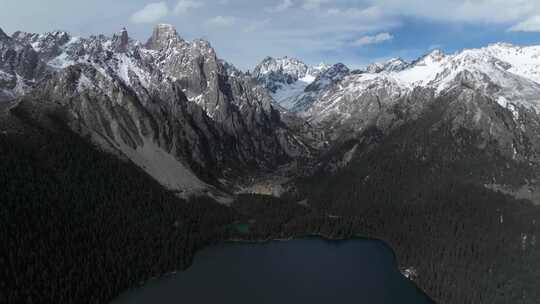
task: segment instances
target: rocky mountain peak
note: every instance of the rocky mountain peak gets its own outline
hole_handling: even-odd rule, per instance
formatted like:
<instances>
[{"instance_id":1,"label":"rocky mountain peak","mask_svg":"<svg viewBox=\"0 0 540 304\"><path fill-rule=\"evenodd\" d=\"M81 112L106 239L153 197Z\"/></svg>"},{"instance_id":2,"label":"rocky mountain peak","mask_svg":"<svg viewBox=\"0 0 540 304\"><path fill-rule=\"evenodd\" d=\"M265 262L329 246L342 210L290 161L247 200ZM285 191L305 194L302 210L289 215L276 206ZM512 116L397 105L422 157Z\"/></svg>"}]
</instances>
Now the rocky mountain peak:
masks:
<instances>
[{"instance_id":1,"label":"rocky mountain peak","mask_svg":"<svg viewBox=\"0 0 540 304\"><path fill-rule=\"evenodd\" d=\"M275 58L274 58L270 56L266 56L261 62L260 64L267 64L271 62L275 61Z\"/></svg>"},{"instance_id":2,"label":"rocky mountain peak","mask_svg":"<svg viewBox=\"0 0 540 304\"><path fill-rule=\"evenodd\" d=\"M24 95L33 100L27 106L53 100L68 108L73 115L66 118L85 126L95 142L107 149L132 160L165 186L173 190L195 192L212 187L204 183L219 184L216 178L222 175L216 168L228 168L230 172L253 170L257 168L272 168L304 152L305 146L285 127L266 90L254 84L235 68L220 61L210 43L204 40L185 41L180 38L172 25L157 25L146 46L130 39L126 29L109 37L104 35L72 38L59 32L42 34L19 33L12 43L5 43L9 56L2 56L2 43L0 43L0 101L13 99ZM200 172L203 182L196 177ZM119 109L111 110L114 103Z\"/></svg>"},{"instance_id":3,"label":"rocky mountain peak","mask_svg":"<svg viewBox=\"0 0 540 304\"><path fill-rule=\"evenodd\" d=\"M197 40L193 40L192 45L194 48L200 50L205 53L210 55L215 56L215 51L210 42L206 40L202 39L195 39Z\"/></svg>"},{"instance_id":4,"label":"rocky mountain peak","mask_svg":"<svg viewBox=\"0 0 540 304\"><path fill-rule=\"evenodd\" d=\"M319 64L314 66L310 66L308 69L308 74L316 76L316 77L328 70L332 66L325 63L321 63Z\"/></svg>"},{"instance_id":5,"label":"rocky mountain peak","mask_svg":"<svg viewBox=\"0 0 540 304\"><path fill-rule=\"evenodd\" d=\"M260 64L255 67L254 72L254 76L257 78L263 78L269 75L274 74L274 75L278 74L282 75L285 81L289 83L293 82L301 78L305 77L309 69L309 67L303 62L295 58L286 56L281 58L266 57Z\"/></svg>"},{"instance_id":6,"label":"rocky mountain peak","mask_svg":"<svg viewBox=\"0 0 540 304\"><path fill-rule=\"evenodd\" d=\"M70 34L66 32L62 31L47 32L42 34L22 32L23 31L18 31L13 34L12 38L22 45L27 45L34 49L33 50L37 52L43 57L48 59L53 58L59 55L62 51L62 47L69 42L72 38Z\"/></svg>"},{"instance_id":7,"label":"rocky mountain peak","mask_svg":"<svg viewBox=\"0 0 540 304\"><path fill-rule=\"evenodd\" d=\"M306 88L306 92L319 90L327 88L330 85L336 83L340 81L350 73L349 68L345 65L341 63L337 63L329 68L318 76L316 80Z\"/></svg>"},{"instance_id":8,"label":"rocky mountain peak","mask_svg":"<svg viewBox=\"0 0 540 304\"><path fill-rule=\"evenodd\" d=\"M38 34L33 34L21 31L17 31L13 33L12 38L18 41L23 42L30 42L30 40L35 39L40 35Z\"/></svg>"},{"instance_id":9,"label":"rocky mountain peak","mask_svg":"<svg viewBox=\"0 0 540 304\"><path fill-rule=\"evenodd\" d=\"M181 40L181 39L177 32L175 26L168 24L159 24L155 27L154 27L152 35L147 43L147 47L151 49L161 49L165 48L170 45L170 44Z\"/></svg>"},{"instance_id":10,"label":"rocky mountain peak","mask_svg":"<svg viewBox=\"0 0 540 304\"><path fill-rule=\"evenodd\" d=\"M440 62L446 58L447 57L445 53L441 50L439 49L434 49L429 53L421 57L416 61L412 64L428 64L436 62Z\"/></svg>"},{"instance_id":11,"label":"rocky mountain peak","mask_svg":"<svg viewBox=\"0 0 540 304\"><path fill-rule=\"evenodd\" d=\"M302 112L308 109L311 105L322 97L327 91L332 90L331 88L341 81L351 73L350 69L345 65L340 62L329 67L318 75L315 80L308 85L301 94L294 96L288 100L289 109L294 112Z\"/></svg>"},{"instance_id":12,"label":"rocky mountain peak","mask_svg":"<svg viewBox=\"0 0 540 304\"><path fill-rule=\"evenodd\" d=\"M146 45L148 48L157 50L162 49L167 47L171 44L182 40L179 36L174 26L169 24L158 24L154 29L151 37L148 41Z\"/></svg>"},{"instance_id":13,"label":"rocky mountain peak","mask_svg":"<svg viewBox=\"0 0 540 304\"><path fill-rule=\"evenodd\" d=\"M223 67L225 70L226 74L230 77L241 77L245 75L244 73L235 66L232 64L224 60L221 60L220 58L219 62Z\"/></svg>"},{"instance_id":14,"label":"rocky mountain peak","mask_svg":"<svg viewBox=\"0 0 540 304\"><path fill-rule=\"evenodd\" d=\"M4 40L9 39L9 37L0 27L0 41Z\"/></svg>"},{"instance_id":15,"label":"rocky mountain peak","mask_svg":"<svg viewBox=\"0 0 540 304\"><path fill-rule=\"evenodd\" d=\"M129 44L129 36L127 31L124 27L120 32L113 35L112 41L113 49L118 52L125 52L128 50Z\"/></svg>"},{"instance_id":16,"label":"rocky mountain peak","mask_svg":"<svg viewBox=\"0 0 540 304\"><path fill-rule=\"evenodd\" d=\"M322 74L328 70L330 66L323 63L316 66L310 66L295 58L286 56L278 58L267 57L259 64L255 68L252 75L254 79L261 84L272 93L272 97L284 108L291 109L294 105L294 100L303 93L306 88L311 84Z\"/></svg>"},{"instance_id":17,"label":"rocky mountain peak","mask_svg":"<svg viewBox=\"0 0 540 304\"><path fill-rule=\"evenodd\" d=\"M387 72L396 72L401 71L408 67L410 65L409 64L400 58L393 58L381 63L375 63L371 64L366 67L366 72L371 73L378 73L386 71Z\"/></svg>"},{"instance_id":18,"label":"rocky mountain peak","mask_svg":"<svg viewBox=\"0 0 540 304\"><path fill-rule=\"evenodd\" d=\"M69 41L70 38L71 40L71 36L68 32L62 31L55 31L53 32L47 33L47 36L63 42L65 42Z\"/></svg>"},{"instance_id":19,"label":"rocky mountain peak","mask_svg":"<svg viewBox=\"0 0 540 304\"><path fill-rule=\"evenodd\" d=\"M488 48L504 48L508 49L516 48L520 47L513 44L505 42L498 42L496 43L490 44L489 43Z\"/></svg>"}]
</instances>

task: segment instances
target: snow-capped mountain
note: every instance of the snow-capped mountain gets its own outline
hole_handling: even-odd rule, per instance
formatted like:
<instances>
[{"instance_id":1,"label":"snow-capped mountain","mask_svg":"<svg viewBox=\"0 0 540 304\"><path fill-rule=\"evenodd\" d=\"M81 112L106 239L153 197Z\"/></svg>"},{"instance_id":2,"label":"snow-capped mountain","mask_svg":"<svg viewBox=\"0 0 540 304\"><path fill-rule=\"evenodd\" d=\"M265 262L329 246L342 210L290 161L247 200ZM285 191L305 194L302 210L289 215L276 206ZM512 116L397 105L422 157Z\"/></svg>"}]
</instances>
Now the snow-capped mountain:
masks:
<instances>
[{"instance_id":1,"label":"snow-capped mountain","mask_svg":"<svg viewBox=\"0 0 540 304\"><path fill-rule=\"evenodd\" d=\"M338 108L348 101L354 99L370 90L391 87L391 92L397 97L409 94L417 87L430 88L438 94L455 85L465 83L486 94L502 104L503 108L512 103L529 109L540 110L540 103L538 99L540 77L538 70L540 66L540 47L522 47L505 44L495 44L484 48L467 50L451 55L447 55L438 50L433 51L410 64L402 63L384 68L385 64L370 65L365 73L353 74L349 75L327 91L310 112L313 116L342 113L346 115L351 114Z\"/></svg>"},{"instance_id":2,"label":"snow-capped mountain","mask_svg":"<svg viewBox=\"0 0 540 304\"><path fill-rule=\"evenodd\" d=\"M481 168L475 173L469 170L467 178L480 186L499 190L518 198L540 203L540 186L537 168L540 164L540 85L538 77L540 46L523 47L506 44L494 44L483 48L465 50L452 54L445 54L439 50L435 50L410 63L388 64L382 63L363 70L351 71L338 65L327 71L332 77L326 77L324 73L297 98L292 103L297 115L304 118L313 130L321 130L323 134L317 136L324 142L319 147L328 147L327 158L320 162L320 169L327 175L345 168L354 157L384 144L387 139L392 138L398 143L386 147L397 157L402 149L433 170L438 170L443 163L456 164L461 162ZM519 166L523 169L508 173ZM408 134L405 138L395 134ZM510 173L515 178L509 179Z\"/></svg>"},{"instance_id":3,"label":"snow-capped mountain","mask_svg":"<svg viewBox=\"0 0 540 304\"><path fill-rule=\"evenodd\" d=\"M202 40L184 41L172 26L163 24L156 27L147 43L132 40L125 29L112 36L73 37L65 32L38 34L17 32L11 37L2 33L0 42L2 79L0 85L6 98L20 98L14 111L27 113L39 120L45 119L46 113L59 112L66 113L64 118L71 128L81 134L88 135L102 147L132 161L168 188L176 191L199 192L212 188L210 184L219 186L218 179L235 177L235 172L271 168L298 155L304 154L304 145L286 128L267 91L242 75L231 72L231 66L223 64L209 43Z\"/></svg>"},{"instance_id":4,"label":"snow-capped mountain","mask_svg":"<svg viewBox=\"0 0 540 304\"><path fill-rule=\"evenodd\" d=\"M306 88L320 75L331 67L322 63L316 66L309 66L298 59L287 57L277 58L267 57L258 65L255 68L252 76L267 88L271 93L276 102L288 110L293 107L292 99L297 96L303 93Z\"/></svg>"},{"instance_id":5,"label":"snow-capped mountain","mask_svg":"<svg viewBox=\"0 0 540 304\"><path fill-rule=\"evenodd\" d=\"M334 81L326 82L322 89L304 93L296 101L298 114L325 132L327 140L336 143L355 138L373 126L387 134L413 121L433 115L433 108L437 108L439 121L430 123L426 135L448 125L456 132L464 129L477 134L474 145L485 148L491 145L507 159L536 163L540 160L540 85L538 77L540 46L522 47L505 44L494 44L483 48L466 50L448 55L437 49L409 64L388 65L389 68L369 68L360 72L344 72ZM383 67L384 63L375 66Z\"/></svg>"},{"instance_id":6,"label":"snow-capped mountain","mask_svg":"<svg viewBox=\"0 0 540 304\"><path fill-rule=\"evenodd\" d=\"M373 126L387 133L411 121L421 118L435 104L452 97L441 117L455 128L465 128L481 133L479 145L496 141L500 152L511 159L540 160L539 120L540 100L540 46L522 47L505 44L495 44L484 48L465 50L451 55L435 50L410 63L398 58L368 66L365 70L351 71L343 64L310 67L297 59L268 57L249 74L218 58L210 43L203 40L187 41L181 38L172 25L157 25L146 44L131 39L125 29L111 36L74 37L64 32L37 34L16 32L11 37L0 31L0 100L20 100L16 109L37 115L35 109L46 112L63 110L71 128L81 134L89 135L97 144L134 162L167 187L178 191L207 189L235 176L237 172L273 168L298 157L309 157L308 141L312 147L325 147L358 135Z\"/></svg>"},{"instance_id":7,"label":"snow-capped mountain","mask_svg":"<svg viewBox=\"0 0 540 304\"><path fill-rule=\"evenodd\" d=\"M393 58L389 60L384 62L376 63L371 64L366 67L366 72L369 73L392 72L397 72L401 71L405 69L410 65L406 62L400 58Z\"/></svg>"},{"instance_id":8,"label":"snow-capped mountain","mask_svg":"<svg viewBox=\"0 0 540 304\"><path fill-rule=\"evenodd\" d=\"M322 95L335 84L343 80L350 72L349 68L343 64L339 63L332 66L322 73L309 85L301 93L289 97L288 101L291 105L290 111L300 113L310 108L312 104L323 97Z\"/></svg>"}]
</instances>

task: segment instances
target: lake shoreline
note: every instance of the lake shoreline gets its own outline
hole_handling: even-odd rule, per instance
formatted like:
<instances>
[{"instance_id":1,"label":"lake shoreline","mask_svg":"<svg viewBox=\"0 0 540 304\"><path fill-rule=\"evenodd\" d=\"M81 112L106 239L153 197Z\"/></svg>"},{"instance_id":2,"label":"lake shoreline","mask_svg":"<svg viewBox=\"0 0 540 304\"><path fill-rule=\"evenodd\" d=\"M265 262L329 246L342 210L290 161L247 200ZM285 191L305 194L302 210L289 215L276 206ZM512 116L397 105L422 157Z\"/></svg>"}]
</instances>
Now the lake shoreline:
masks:
<instances>
[{"instance_id":1,"label":"lake shoreline","mask_svg":"<svg viewBox=\"0 0 540 304\"><path fill-rule=\"evenodd\" d=\"M325 241L347 241L360 240L375 241L380 242L386 246L392 253L394 257L394 260L398 269L408 280L412 282L418 291L425 295L428 299L434 303L436 303L425 291L420 288L417 282L413 278L405 276L400 269L406 269L405 266L401 266L398 261L398 259L394 249L390 246L389 242L382 239L370 237L363 236L358 234L351 237L334 237L327 235L319 233L313 233L311 234L304 234L290 237L286 238L272 238L256 240L235 239L231 239L223 241L217 243L232 244L236 243L241 244L265 244L273 242L284 242L312 238L318 238ZM410 268L410 266L406 268Z\"/></svg>"},{"instance_id":2,"label":"lake shoreline","mask_svg":"<svg viewBox=\"0 0 540 304\"><path fill-rule=\"evenodd\" d=\"M342 242L358 240L379 242L385 246L392 253L395 265L400 273L413 284L417 291L422 294L433 303L436 303L429 295L420 288L413 278L407 277L401 270L406 268L400 265L394 250L386 240L370 237L366 237L358 234L351 237L334 237L320 233L307 233L305 234L300 234L284 238L249 239L245 238L231 238L213 242L196 250L188 266L184 269L167 272L159 276L155 276L145 281L140 282L136 287L127 290L118 295L115 299L125 293L139 289L148 283L174 276L175 275L181 272L185 272L193 266L195 257L199 252L216 246L225 245L269 244L273 242L288 242L298 240L316 239L324 241L335 242Z\"/></svg>"}]
</instances>

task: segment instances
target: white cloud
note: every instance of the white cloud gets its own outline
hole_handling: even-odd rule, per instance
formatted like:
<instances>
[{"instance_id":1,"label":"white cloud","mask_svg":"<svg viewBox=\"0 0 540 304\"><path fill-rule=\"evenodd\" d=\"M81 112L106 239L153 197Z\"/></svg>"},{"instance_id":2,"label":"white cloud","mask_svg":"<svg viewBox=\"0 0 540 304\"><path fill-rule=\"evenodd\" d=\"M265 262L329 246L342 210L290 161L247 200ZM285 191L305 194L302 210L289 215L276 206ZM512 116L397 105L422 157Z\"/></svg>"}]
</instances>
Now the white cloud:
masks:
<instances>
[{"instance_id":1,"label":"white cloud","mask_svg":"<svg viewBox=\"0 0 540 304\"><path fill-rule=\"evenodd\" d=\"M315 10L320 9L322 4L330 1L328 0L304 0L304 4L301 6L306 10Z\"/></svg>"},{"instance_id":2,"label":"white cloud","mask_svg":"<svg viewBox=\"0 0 540 304\"><path fill-rule=\"evenodd\" d=\"M390 14L419 17L436 21L464 22L473 23L501 23L521 21L528 17L535 12L540 12L540 1L532 0L440 0L436 1L414 0L410 0L406 2L402 0L370 0L371 4L380 8Z\"/></svg>"},{"instance_id":3,"label":"white cloud","mask_svg":"<svg viewBox=\"0 0 540 304\"><path fill-rule=\"evenodd\" d=\"M265 8L266 11L271 12L280 12L285 11L289 9L293 6L293 4L292 0L282 0L282 2L272 7L269 7Z\"/></svg>"},{"instance_id":4,"label":"white cloud","mask_svg":"<svg viewBox=\"0 0 540 304\"><path fill-rule=\"evenodd\" d=\"M165 17L169 14L169 9L166 2L157 2L155 3L151 3L147 5L142 9L134 13L130 18L131 22L136 23L153 23Z\"/></svg>"},{"instance_id":5,"label":"white cloud","mask_svg":"<svg viewBox=\"0 0 540 304\"><path fill-rule=\"evenodd\" d=\"M70 31L77 35L86 35L111 32L127 21L147 23L173 22L180 30L181 35L191 38L202 37L211 41L218 49L220 55L244 67L255 64L255 58L262 58L267 55L293 55L315 61L319 60L357 62L360 56L372 57L379 54L359 52L352 43L364 36L387 32L395 35L397 40L397 27L406 26L412 19L415 24L441 23L434 29L419 29L414 25L407 31L426 32L427 36L399 47L418 49L409 59L425 51L431 43L445 43L445 48L453 49L459 37L440 37L434 41L425 41L437 31L453 30L462 31L491 27L490 34L493 30L528 31L537 30L535 16L540 16L540 0L329 0L325 1L303 0L185 0L148 0L126 1L98 0L86 1L48 1L44 7L43 0L26 0L14 1L0 0L0 14L1 26L8 32L23 30L37 32L53 30L59 28ZM143 26L133 26L131 36L144 40L149 30ZM463 34L468 41L486 41L479 37L480 33ZM396 57L397 46L380 52ZM209 19L218 16L235 16L237 19L219 18L210 23ZM281 12L269 15L266 7L281 10ZM207 24L235 24L229 27L221 25L212 27ZM204 7L194 8L192 3L204 3ZM183 16L178 12L188 10ZM34 18L24 18L30 14ZM249 49L244 50L246 45L250 45ZM531 39L523 41L534 43ZM267 25L265 19L271 19Z\"/></svg>"},{"instance_id":6,"label":"white cloud","mask_svg":"<svg viewBox=\"0 0 540 304\"><path fill-rule=\"evenodd\" d=\"M371 6L366 8L358 8L354 7L341 9L339 8L331 8L327 11L328 15L340 17L345 17L362 19L364 21L367 19L375 20L379 20L387 17L383 11L379 7L375 6Z\"/></svg>"},{"instance_id":7,"label":"white cloud","mask_svg":"<svg viewBox=\"0 0 540 304\"><path fill-rule=\"evenodd\" d=\"M386 32L382 33L380 33L376 35L370 36L364 36L354 42L353 45L358 46L362 46L374 44L378 44L383 42L392 40L394 37L390 33Z\"/></svg>"},{"instance_id":8,"label":"white cloud","mask_svg":"<svg viewBox=\"0 0 540 304\"><path fill-rule=\"evenodd\" d=\"M227 27L231 26L236 23L236 18L231 16L217 16L207 20L206 23L207 26L216 27Z\"/></svg>"},{"instance_id":9,"label":"white cloud","mask_svg":"<svg viewBox=\"0 0 540 304\"><path fill-rule=\"evenodd\" d=\"M196 9L201 7L205 4L199 0L179 0L174 8L171 12L166 2L165 1L152 3L147 4L144 8L134 13L130 18L131 22L136 23L153 23L158 21L168 16L172 13L177 15L184 14L193 9Z\"/></svg>"},{"instance_id":10,"label":"white cloud","mask_svg":"<svg viewBox=\"0 0 540 304\"><path fill-rule=\"evenodd\" d=\"M190 10L199 8L203 6L203 2L195 0L179 0L179 1L175 7L174 12L176 14L182 14L186 13Z\"/></svg>"},{"instance_id":11,"label":"white cloud","mask_svg":"<svg viewBox=\"0 0 540 304\"><path fill-rule=\"evenodd\" d=\"M536 15L529 18L513 26L508 30L517 32L519 31L522 32L540 32L540 15Z\"/></svg>"}]
</instances>

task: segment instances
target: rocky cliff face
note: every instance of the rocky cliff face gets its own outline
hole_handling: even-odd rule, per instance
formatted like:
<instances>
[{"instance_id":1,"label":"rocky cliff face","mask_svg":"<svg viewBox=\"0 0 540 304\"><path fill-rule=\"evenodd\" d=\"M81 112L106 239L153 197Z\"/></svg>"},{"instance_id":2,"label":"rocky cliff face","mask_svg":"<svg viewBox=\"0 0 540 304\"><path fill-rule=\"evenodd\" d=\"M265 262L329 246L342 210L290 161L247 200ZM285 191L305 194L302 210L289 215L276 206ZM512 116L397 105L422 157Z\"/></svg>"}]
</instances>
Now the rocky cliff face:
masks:
<instances>
[{"instance_id":1,"label":"rocky cliff face","mask_svg":"<svg viewBox=\"0 0 540 304\"><path fill-rule=\"evenodd\" d=\"M46 65L41 59L38 54L31 45L24 43L10 37L0 29L0 101L13 99L17 96L26 92L30 86L34 84L36 80L45 75L47 69Z\"/></svg>"},{"instance_id":2,"label":"rocky cliff face","mask_svg":"<svg viewBox=\"0 0 540 304\"><path fill-rule=\"evenodd\" d=\"M27 61L13 63L12 56L3 55L1 63L8 71L37 83L21 91L9 90L10 96L22 98L16 111L30 113L39 107L42 112L62 112L69 125L79 133L90 135L94 142L134 162L170 189L187 192L198 192L222 186L225 180L233 180L242 172L270 169L304 153L306 147L295 137L281 120L279 112L273 108L271 96L262 88L258 87L242 75L230 75L208 42L201 40L188 42L180 38L172 26L159 24L146 44L132 40L125 29L112 37L96 36L85 38L75 38L66 33L31 34L19 32L5 39L3 54L15 51L28 57Z\"/></svg>"}]
</instances>

